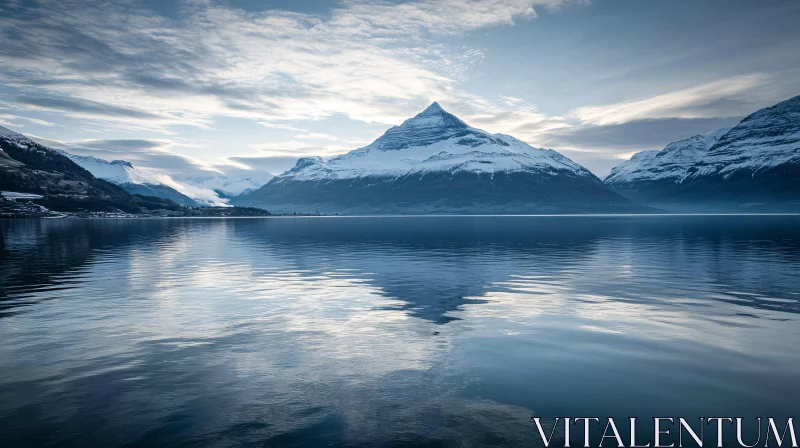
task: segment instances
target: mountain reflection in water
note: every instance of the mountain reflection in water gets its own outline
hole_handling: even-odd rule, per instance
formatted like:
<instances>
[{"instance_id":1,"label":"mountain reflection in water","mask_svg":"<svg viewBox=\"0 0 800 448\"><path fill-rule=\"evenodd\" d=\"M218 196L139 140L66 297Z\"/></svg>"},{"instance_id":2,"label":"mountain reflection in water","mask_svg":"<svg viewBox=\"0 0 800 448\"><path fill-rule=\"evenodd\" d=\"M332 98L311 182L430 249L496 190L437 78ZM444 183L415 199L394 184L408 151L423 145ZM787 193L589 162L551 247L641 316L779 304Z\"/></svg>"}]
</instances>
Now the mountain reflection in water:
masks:
<instances>
[{"instance_id":1,"label":"mountain reflection in water","mask_svg":"<svg viewBox=\"0 0 800 448\"><path fill-rule=\"evenodd\" d=\"M0 222L0 437L11 446L62 445L201 446L316 446L437 445L537 446L530 415L689 416L697 415L790 416L800 395L795 379L800 371L798 316L800 309L800 218L759 216L621 217L460 217L288 218L215 220L77 220Z\"/></svg>"}]
</instances>

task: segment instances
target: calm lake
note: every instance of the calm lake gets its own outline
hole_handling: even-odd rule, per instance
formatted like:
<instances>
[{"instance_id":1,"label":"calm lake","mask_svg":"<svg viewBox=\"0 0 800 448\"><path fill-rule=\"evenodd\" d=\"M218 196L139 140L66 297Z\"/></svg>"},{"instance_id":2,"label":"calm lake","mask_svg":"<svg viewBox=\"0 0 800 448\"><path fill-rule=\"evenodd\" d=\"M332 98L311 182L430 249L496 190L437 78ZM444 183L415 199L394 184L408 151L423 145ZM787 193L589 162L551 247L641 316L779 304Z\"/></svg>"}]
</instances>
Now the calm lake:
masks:
<instances>
[{"instance_id":1,"label":"calm lake","mask_svg":"<svg viewBox=\"0 0 800 448\"><path fill-rule=\"evenodd\" d=\"M623 216L615 217L438 217L77 220L0 221L0 446L220 446L540 446L532 416L694 417L698 416L797 417L800 392L800 218L769 216Z\"/></svg>"}]
</instances>

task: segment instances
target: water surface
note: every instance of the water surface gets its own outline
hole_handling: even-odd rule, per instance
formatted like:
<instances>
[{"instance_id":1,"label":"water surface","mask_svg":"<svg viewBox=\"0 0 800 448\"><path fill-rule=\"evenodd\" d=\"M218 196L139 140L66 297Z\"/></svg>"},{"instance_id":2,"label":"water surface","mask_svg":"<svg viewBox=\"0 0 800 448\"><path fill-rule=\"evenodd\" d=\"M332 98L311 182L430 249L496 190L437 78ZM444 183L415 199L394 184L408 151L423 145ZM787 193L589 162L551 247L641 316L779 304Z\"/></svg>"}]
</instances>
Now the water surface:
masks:
<instances>
[{"instance_id":1,"label":"water surface","mask_svg":"<svg viewBox=\"0 0 800 448\"><path fill-rule=\"evenodd\" d=\"M530 416L793 416L800 398L800 217L709 217L433 217L1 221L0 226L0 437L7 446L538 446Z\"/></svg>"}]
</instances>

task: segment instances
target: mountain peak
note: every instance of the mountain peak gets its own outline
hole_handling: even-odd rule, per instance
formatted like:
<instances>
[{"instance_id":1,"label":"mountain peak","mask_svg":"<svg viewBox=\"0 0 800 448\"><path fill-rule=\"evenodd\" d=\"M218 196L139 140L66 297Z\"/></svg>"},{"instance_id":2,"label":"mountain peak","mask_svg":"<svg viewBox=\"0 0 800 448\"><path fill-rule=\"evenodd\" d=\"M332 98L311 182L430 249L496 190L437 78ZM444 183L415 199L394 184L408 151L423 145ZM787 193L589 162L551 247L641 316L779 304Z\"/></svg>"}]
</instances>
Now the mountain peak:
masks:
<instances>
[{"instance_id":1,"label":"mountain peak","mask_svg":"<svg viewBox=\"0 0 800 448\"><path fill-rule=\"evenodd\" d=\"M430 106L412 118L405 120L401 125L392 127L369 147L381 150L397 150L412 146L426 146L434 142L450 139L457 135L462 136L473 133L486 134L481 131L475 130L457 117L445 111L437 102L433 102Z\"/></svg>"},{"instance_id":2,"label":"mountain peak","mask_svg":"<svg viewBox=\"0 0 800 448\"><path fill-rule=\"evenodd\" d=\"M444 110L438 102L434 102L421 112L403 123L400 127L413 127L421 125L427 127L433 125L453 125L465 127L469 127L464 122L454 115Z\"/></svg>"},{"instance_id":3,"label":"mountain peak","mask_svg":"<svg viewBox=\"0 0 800 448\"><path fill-rule=\"evenodd\" d=\"M467 124L454 115L446 111L440 106L438 102L434 102L420 113L402 123L398 128L438 128L443 129L447 128L451 129L456 128L470 128Z\"/></svg>"},{"instance_id":4,"label":"mountain peak","mask_svg":"<svg viewBox=\"0 0 800 448\"><path fill-rule=\"evenodd\" d=\"M420 115L427 115L440 114L444 112L445 112L438 102L435 101L425 109Z\"/></svg>"}]
</instances>

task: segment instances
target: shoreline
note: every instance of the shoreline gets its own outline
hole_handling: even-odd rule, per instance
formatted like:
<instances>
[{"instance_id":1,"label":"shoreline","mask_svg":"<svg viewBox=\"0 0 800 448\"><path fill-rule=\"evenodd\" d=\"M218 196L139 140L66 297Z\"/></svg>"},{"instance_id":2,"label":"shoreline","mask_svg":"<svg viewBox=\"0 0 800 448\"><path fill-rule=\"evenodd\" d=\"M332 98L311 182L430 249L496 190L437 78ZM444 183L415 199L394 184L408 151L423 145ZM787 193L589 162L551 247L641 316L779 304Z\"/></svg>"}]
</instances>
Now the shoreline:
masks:
<instances>
[{"instance_id":1,"label":"shoreline","mask_svg":"<svg viewBox=\"0 0 800 448\"><path fill-rule=\"evenodd\" d=\"M295 218L438 218L578 218L649 217L741 217L748 216L757 217L762 216L783 217L800 216L798 212L788 212L786 213L658 213L636 214L493 214L435 214L423 215L419 214L407 215L383 215L379 214L373 215L274 215L252 216L77 216L71 215L28 217L24 216L16 217L8 217L0 216L0 221L33 220L45 219L50 220L54 219L105 220L171 219L257 219L278 218L282 219Z\"/></svg>"}]
</instances>

